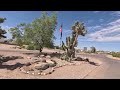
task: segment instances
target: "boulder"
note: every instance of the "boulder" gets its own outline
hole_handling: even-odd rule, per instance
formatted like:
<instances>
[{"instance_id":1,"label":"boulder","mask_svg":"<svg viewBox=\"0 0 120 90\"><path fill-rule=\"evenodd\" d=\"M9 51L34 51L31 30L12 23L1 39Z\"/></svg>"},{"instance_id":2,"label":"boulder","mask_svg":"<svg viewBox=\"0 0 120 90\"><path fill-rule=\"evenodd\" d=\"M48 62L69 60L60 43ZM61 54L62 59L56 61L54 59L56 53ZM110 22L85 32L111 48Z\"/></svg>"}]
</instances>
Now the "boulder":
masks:
<instances>
[{"instance_id":1,"label":"boulder","mask_svg":"<svg viewBox=\"0 0 120 90\"><path fill-rule=\"evenodd\" d=\"M15 56L19 59L24 59L24 58L20 56Z\"/></svg>"},{"instance_id":2,"label":"boulder","mask_svg":"<svg viewBox=\"0 0 120 90\"><path fill-rule=\"evenodd\" d=\"M53 67L57 65L56 64L55 62L50 60L46 60L46 61L49 65L49 67Z\"/></svg>"},{"instance_id":3,"label":"boulder","mask_svg":"<svg viewBox=\"0 0 120 90\"><path fill-rule=\"evenodd\" d=\"M75 57L77 58L73 58L73 61L82 61L84 60L80 57Z\"/></svg>"},{"instance_id":4,"label":"boulder","mask_svg":"<svg viewBox=\"0 0 120 90\"><path fill-rule=\"evenodd\" d=\"M40 70L44 70L48 68L49 68L49 64L45 63L40 63L35 65L35 69Z\"/></svg>"},{"instance_id":5,"label":"boulder","mask_svg":"<svg viewBox=\"0 0 120 90\"><path fill-rule=\"evenodd\" d=\"M45 57L48 59L51 59L51 56L49 55Z\"/></svg>"},{"instance_id":6,"label":"boulder","mask_svg":"<svg viewBox=\"0 0 120 90\"><path fill-rule=\"evenodd\" d=\"M45 70L41 73L45 73L47 75L48 74L50 74L55 71L51 68L49 68Z\"/></svg>"},{"instance_id":7,"label":"boulder","mask_svg":"<svg viewBox=\"0 0 120 90\"><path fill-rule=\"evenodd\" d=\"M49 59L46 60L47 63L51 63L54 64L54 62Z\"/></svg>"},{"instance_id":8,"label":"boulder","mask_svg":"<svg viewBox=\"0 0 120 90\"><path fill-rule=\"evenodd\" d=\"M46 62L46 59L44 58L39 61L43 62Z\"/></svg>"},{"instance_id":9,"label":"boulder","mask_svg":"<svg viewBox=\"0 0 120 90\"><path fill-rule=\"evenodd\" d=\"M44 52L44 56L47 56L49 54L45 53Z\"/></svg>"},{"instance_id":10,"label":"boulder","mask_svg":"<svg viewBox=\"0 0 120 90\"><path fill-rule=\"evenodd\" d=\"M5 58L3 56L1 57L0 58L2 60Z\"/></svg>"},{"instance_id":11,"label":"boulder","mask_svg":"<svg viewBox=\"0 0 120 90\"><path fill-rule=\"evenodd\" d=\"M87 58L82 59L87 62L89 62L89 59Z\"/></svg>"},{"instance_id":12,"label":"boulder","mask_svg":"<svg viewBox=\"0 0 120 90\"><path fill-rule=\"evenodd\" d=\"M57 65L53 63L49 63L49 67L53 67Z\"/></svg>"},{"instance_id":13,"label":"boulder","mask_svg":"<svg viewBox=\"0 0 120 90\"><path fill-rule=\"evenodd\" d=\"M29 62L25 64L27 65L25 66L30 66L32 64Z\"/></svg>"},{"instance_id":14,"label":"boulder","mask_svg":"<svg viewBox=\"0 0 120 90\"><path fill-rule=\"evenodd\" d=\"M39 58L37 57L33 57L30 59L35 60L39 60Z\"/></svg>"},{"instance_id":15,"label":"boulder","mask_svg":"<svg viewBox=\"0 0 120 90\"><path fill-rule=\"evenodd\" d=\"M45 57L45 55L40 55L41 58Z\"/></svg>"},{"instance_id":16,"label":"boulder","mask_svg":"<svg viewBox=\"0 0 120 90\"><path fill-rule=\"evenodd\" d=\"M4 57L3 58L3 59L7 59L7 60L11 58L8 56Z\"/></svg>"}]
</instances>

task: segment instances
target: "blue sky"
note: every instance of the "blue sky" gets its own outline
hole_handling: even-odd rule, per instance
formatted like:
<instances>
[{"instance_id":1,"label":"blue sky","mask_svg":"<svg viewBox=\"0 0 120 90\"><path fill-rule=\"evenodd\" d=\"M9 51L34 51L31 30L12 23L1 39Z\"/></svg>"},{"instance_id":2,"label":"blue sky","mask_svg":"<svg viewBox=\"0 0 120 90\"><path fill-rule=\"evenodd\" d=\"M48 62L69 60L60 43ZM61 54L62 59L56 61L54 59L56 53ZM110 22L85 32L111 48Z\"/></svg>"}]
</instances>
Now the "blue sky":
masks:
<instances>
[{"instance_id":1,"label":"blue sky","mask_svg":"<svg viewBox=\"0 0 120 90\"><path fill-rule=\"evenodd\" d=\"M91 46L95 46L98 50L117 51L120 51L120 11L58 11L58 24L55 33L55 35L57 39L54 41L56 45L59 45L60 39L59 41L60 35L59 29L62 22L63 24L63 41L65 41L66 36L72 35L71 34L71 27L74 23L76 21L84 22L85 25L88 32L85 37L81 36L79 36L78 41L79 41L78 46L78 48L83 48L84 46L90 48ZM1 24L2 28L6 29L7 30L11 27L13 27L20 23L25 22L25 23L29 23L33 21L36 18L40 17L41 13L41 11L0 11L0 17L4 17L8 19L4 22L6 23ZM9 32L6 34L7 38L11 38L11 36Z\"/></svg>"}]
</instances>

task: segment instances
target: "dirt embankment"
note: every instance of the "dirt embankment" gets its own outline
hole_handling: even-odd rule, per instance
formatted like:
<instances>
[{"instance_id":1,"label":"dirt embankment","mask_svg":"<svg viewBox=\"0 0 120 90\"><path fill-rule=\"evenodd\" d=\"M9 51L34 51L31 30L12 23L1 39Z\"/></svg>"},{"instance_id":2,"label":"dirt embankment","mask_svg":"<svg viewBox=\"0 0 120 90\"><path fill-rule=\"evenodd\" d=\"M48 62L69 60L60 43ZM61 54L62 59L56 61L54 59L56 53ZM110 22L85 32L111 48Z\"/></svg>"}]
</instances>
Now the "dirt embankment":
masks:
<instances>
[{"instance_id":1,"label":"dirt embankment","mask_svg":"<svg viewBox=\"0 0 120 90\"><path fill-rule=\"evenodd\" d=\"M120 60L120 58L116 57L114 57L111 55L106 55L106 57L117 60Z\"/></svg>"}]
</instances>

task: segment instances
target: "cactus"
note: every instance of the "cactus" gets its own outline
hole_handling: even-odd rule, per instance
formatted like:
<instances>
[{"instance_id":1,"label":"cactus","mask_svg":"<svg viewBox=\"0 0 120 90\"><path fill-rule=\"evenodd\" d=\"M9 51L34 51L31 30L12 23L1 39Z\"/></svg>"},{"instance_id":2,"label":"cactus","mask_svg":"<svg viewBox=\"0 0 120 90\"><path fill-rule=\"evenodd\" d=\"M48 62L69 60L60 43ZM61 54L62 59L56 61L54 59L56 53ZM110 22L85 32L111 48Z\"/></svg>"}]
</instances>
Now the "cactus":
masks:
<instances>
[{"instance_id":1,"label":"cactus","mask_svg":"<svg viewBox=\"0 0 120 90\"><path fill-rule=\"evenodd\" d=\"M79 23L78 21L76 22L75 23L72 27L72 37L68 36L67 38L66 36L66 46L62 40L62 48L65 52L64 53L61 57L61 59L69 60L70 62L74 57L75 59L75 47L77 47L78 43L77 39L79 35L86 36L84 35L88 32L87 31L85 28L84 23Z\"/></svg>"}]
</instances>

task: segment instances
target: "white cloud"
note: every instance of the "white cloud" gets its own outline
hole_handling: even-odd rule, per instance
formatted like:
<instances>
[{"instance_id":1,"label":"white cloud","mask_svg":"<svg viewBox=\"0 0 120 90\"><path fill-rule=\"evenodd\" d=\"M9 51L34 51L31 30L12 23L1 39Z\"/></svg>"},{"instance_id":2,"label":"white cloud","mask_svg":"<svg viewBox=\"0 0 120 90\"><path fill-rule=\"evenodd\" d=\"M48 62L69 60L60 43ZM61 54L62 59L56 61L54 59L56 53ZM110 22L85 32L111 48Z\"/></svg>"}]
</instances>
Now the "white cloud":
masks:
<instances>
[{"instance_id":1,"label":"white cloud","mask_svg":"<svg viewBox=\"0 0 120 90\"><path fill-rule=\"evenodd\" d=\"M9 26L6 26L2 25L1 28L7 30L7 31L11 28L13 27Z\"/></svg>"},{"instance_id":2,"label":"white cloud","mask_svg":"<svg viewBox=\"0 0 120 90\"><path fill-rule=\"evenodd\" d=\"M120 19L117 20L112 22L111 22L106 25L106 27L102 27L102 28L98 30L100 31L97 31L88 35L89 36L91 40L96 41L107 41L105 42L110 41L120 41ZM112 34L113 33L119 33L116 35L112 35L112 36L108 34Z\"/></svg>"},{"instance_id":3,"label":"white cloud","mask_svg":"<svg viewBox=\"0 0 120 90\"><path fill-rule=\"evenodd\" d=\"M93 11L93 13L97 13L101 11Z\"/></svg>"},{"instance_id":4,"label":"white cloud","mask_svg":"<svg viewBox=\"0 0 120 90\"><path fill-rule=\"evenodd\" d=\"M120 11L115 11L110 15L119 16L120 16Z\"/></svg>"},{"instance_id":5,"label":"white cloud","mask_svg":"<svg viewBox=\"0 0 120 90\"><path fill-rule=\"evenodd\" d=\"M72 30L63 29L63 33L71 33Z\"/></svg>"},{"instance_id":6,"label":"white cloud","mask_svg":"<svg viewBox=\"0 0 120 90\"><path fill-rule=\"evenodd\" d=\"M98 25L94 26L86 27L86 28L88 31L89 34L89 30L91 32L101 29L102 27Z\"/></svg>"}]
</instances>

